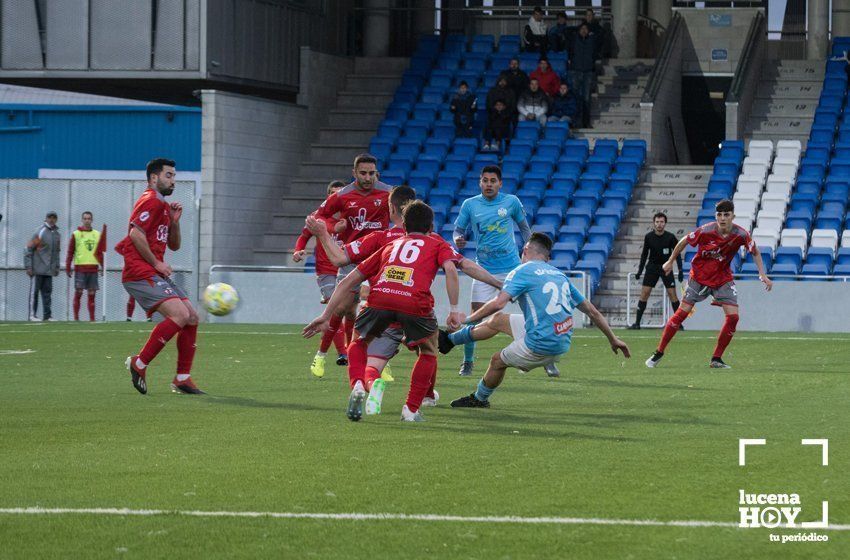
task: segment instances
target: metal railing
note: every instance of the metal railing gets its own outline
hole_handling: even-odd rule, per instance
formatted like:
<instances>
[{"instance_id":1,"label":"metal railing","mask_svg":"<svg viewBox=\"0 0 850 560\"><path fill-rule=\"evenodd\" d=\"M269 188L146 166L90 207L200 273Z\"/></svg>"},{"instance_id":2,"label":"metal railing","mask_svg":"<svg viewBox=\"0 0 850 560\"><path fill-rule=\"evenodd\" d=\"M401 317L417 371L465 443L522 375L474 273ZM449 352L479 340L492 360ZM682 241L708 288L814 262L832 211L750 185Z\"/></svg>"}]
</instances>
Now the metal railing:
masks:
<instances>
[{"instance_id":1,"label":"metal railing","mask_svg":"<svg viewBox=\"0 0 850 560\"><path fill-rule=\"evenodd\" d=\"M669 65L674 53L674 48L678 40L678 36L683 28L683 18L680 13L676 12L672 16L671 21L666 33L664 44L647 81L646 87L641 99L641 103L653 103L659 92Z\"/></svg>"},{"instance_id":2,"label":"metal railing","mask_svg":"<svg viewBox=\"0 0 850 560\"><path fill-rule=\"evenodd\" d=\"M759 74L761 69L753 69L752 65L759 62L758 49L761 42L765 40L765 17L763 13L758 11L751 22L741 55L730 86L727 98L727 103L738 102L742 96L744 87L748 85L752 85L752 73Z\"/></svg>"}]
</instances>

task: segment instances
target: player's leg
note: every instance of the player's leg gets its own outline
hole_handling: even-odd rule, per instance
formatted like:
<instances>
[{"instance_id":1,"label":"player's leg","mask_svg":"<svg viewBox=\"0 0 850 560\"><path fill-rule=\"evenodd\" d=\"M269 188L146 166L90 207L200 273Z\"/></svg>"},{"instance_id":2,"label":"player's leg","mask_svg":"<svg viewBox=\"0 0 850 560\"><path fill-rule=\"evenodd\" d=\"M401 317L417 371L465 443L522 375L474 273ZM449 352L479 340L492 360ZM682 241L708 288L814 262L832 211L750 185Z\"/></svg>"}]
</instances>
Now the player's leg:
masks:
<instances>
[{"instance_id":1,"label":"player's leg","mask_svg":"<svg viewBox=\"0 0 850 560\"><path fill-rule=\"evenodd\" d=\"M92 273L88 273L85 281L87 293L87 306L91 322L95 322L96 294L99 288L98 275L97 271Z\"/></svg>"},{"instance_id":2,"label":"player's leg","mask_svg":"<svg viewBox=\"0 0 850 560\"><path fill-rule=\"evenodd\" d=\"M319 378L324 377L325 369L326 354L331 344L337 342L337 334L341 332L340 327L342 323L343 316L343 312L333 314L329 322L328 328L322 335L318 349L311 364L310 369L312 375ZM326 303L330 298L335 288L337 277L334 275L317 275L317 283L320 290L322 303ZM341 354L345 354L344 348Z\"/></svg>"},{"instance_id":3,"label":"player's leg","mask_svg":"<svg viewBox=\"0 0 850 560\"><path fill-rule=\"evenodd\" d=\"M123 283L128 292L145 310L149 318L155 311L161 314L166 318L154 327L147 341L138 354L130 356L125 363L131 374L134 387L142 394L147 393L146 378L147 366L161 351L170 339L177 335L189 321L190 315L188 309L181 301L182 293L178 293L172 288L173 284L157 276L148 279Z\"/></svg>"},{"instance_id":4,"label":"player's leg","mask_svg":"<svg viewBox=\"0 0 850 560\"><path fill-rule=\"evenodd\" d=\"M659 345L653 355L644 363L649 367L654 367L661 359L668 344L679 330L691 311L694 304L704 300L710 295L710 288L702 285L692 279L689 279L687 285L684 297L675 313L667 322L663 331Z\"/></svg>"},{"instance_id":5,"label":"player's leg","mask_svg":"<svg viewBox=\"0 0 850 560\"><path fill-rule=\"evenodd\" d=\"M135 299L131 295L127 301L126 310L126 319L128 322L132 321L132 317L135 309L136 303Z\"/></svg>"},{"instance_id":6,"label":"player's leg","mask_svg":"<svg viewBox=\"0 0 850 560\"><path fill-rule=\"evenodd\" d=\"M188 311L188 318L182 330L178 333L176 342L177 348L177 362L176 375L171 385L172 391L189 394L204 394L201 390L197 388L191 377L191 371L196 350L197 333L199 318L197 313L187 298L181 301Z\"/></svg>"},{"instance_id":7,"label":"player's leg","mask_svg":"<svg viewBox=\"0 0 850 560\"><path fill-rule=\"evenodd\" d=\"M418 347L419 355L414 365L411 375L410 387L402 413L401 419L405 421L420 422L424 420L419 410L425 397L432 386L432 381L435 377L437 366L437 324L435 318L419 318L417 330L423 334L428 330L432 330L428 336L417 341L412 345ZM409 339L413 338L409 326L405 331Z\"/></svg>"},{"instance_id":8,"label":"player's leg","mask_svg":"<svg viewBox=\"0 0 850 560\"><path fill-rule=\"evenodd\" d=\"M475 358L475 350L476 346L475 341L476 340L472 339L468 342L464 343L464 356L463 361L458 372L460 376L468 376L472 374ZM482 307L485 300L477 301L477 299L481 299L481 296L476 297L475 285L473 287L473 300L470 307L473 313ZM485 285L474 279L473 283L478 282L479 285Z\"/></svg>"},{"instance_id":9,"label":"player's leg","mask_svg":"<svg viewBox=\"0 0 850 560\"><path fill-rule=\"evenodd\" d=\"M41 289L41 293L43 312L43 321L48 321L52 319L52 285L53 277L48 275L42 277Z\"/></svg>"},{"instance_id":10,"label":"player's leg","mask_svg":"<svg viewBox=\"0 0 850 560\"><path fill-rule=\"evenodd\" d=\"M646 309L648 300L654 287L646 285L647 277L650 274L647 272L644 278L644 284L641 288L641 291L637 305L636 318L635 322L629 326L629 329L640 329L642 317Z\"/></svg>"},{"instance_id":11,"label":"player's leg","mask_svg":"<svg viewBox=\"0 0 850 560\"><path fill-rule=\"evenodd\" d=\"M439 352L446 354L457 345L467 345L475 342L492 338L498 334L502 333L512 336L510 320L510 315L503 313L497 312L478 324L474 325L470 324L466 325L451 333L440 331L439 336Z\"/></svg>"},{"instance_id":12,"label":"player's leg","mask_svg":"<svg viewBox=\"0 0 850 560\"><path fill-rule=\"evenodd\" d=\"M710 367L725 369L730 367L722 359L722 355L734 336L739 318L737 300L737 291L733 282L728 282L715 291L713 295L717 303L721 304L725 314L725 321L718 336L717 343L710 362Z\"/></svg>"},{"instance_id":13,"label":"player's leg","mask_svg":"<svg viewBox=\"0 0 850 560\"><path fill-rule=\"evenodd\" d=\"M82 288L75 288L73 302L73 317L74 321L79 321L79 313L81 305L81 300L83 291ZM77 272L76 275L80 275Z\"/></svg>"}]
</instances>

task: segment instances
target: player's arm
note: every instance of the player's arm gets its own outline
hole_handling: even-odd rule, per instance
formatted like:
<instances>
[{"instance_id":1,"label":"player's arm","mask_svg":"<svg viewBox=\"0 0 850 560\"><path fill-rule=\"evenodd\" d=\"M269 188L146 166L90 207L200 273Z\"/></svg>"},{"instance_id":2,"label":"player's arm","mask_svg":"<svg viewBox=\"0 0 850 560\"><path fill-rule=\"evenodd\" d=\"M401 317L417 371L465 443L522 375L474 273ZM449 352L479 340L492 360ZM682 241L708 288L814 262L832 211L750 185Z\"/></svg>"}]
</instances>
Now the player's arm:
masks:
<instances>
[{"instance_id":1,"label":"player's arm","mask_svg":"<svg viewBox=\"0 0 850 560\"><path fill-rule=\"evenodd\" d=\"M638 269L636 273L635 278L639 280L642 273L644 269L649 252L648 244L646 238L645 238L639 263Z\"/></svg>"},{"instance_id":2,"label":"player's arm","mask_svg":"<svg viewBox=\"0 0 850 560\"><path fill-rule=\"evenodd\" d=\"M350 273L338 284L326 306L322 314L317 317L303 328L302 334L305 338L309 338L320 332L326 330L328 321L335 310L342 305L350 303L352 289L364 281L366 277L359 269L355 269Z\"/></svg>"},{"instance_id":3,"label":"player's arm","mask_svg":"<svg viewBox=\"0 0 850 560\"><path fill-rule=\"evenodd\" d=\"M293 251L293 261L297 263L301 261L304 257L306 252L306 245L309 240L312 236L312 234L306 227L302 229L302 232L297 239Z\"/></svg>"},{"instance_id":4,"label":"player's arm","mask_svg":"<svg viewBox=\"0 0 850 560\"><path fill-rule=\"evenodd\" d=\"M182 205L178 202L173 202L169 204L170 220L169 232L167 245L170 250L175 251L179 250L181 243L180 219L182 215Z\"/></svg>"},{"instance_id":5,"label":"player's arm","mask_svg":"<svg viewBox=\"0 0 850 560\"><path fill-rule=\"evenodd\" d=\"M170 265L158 260L153 253L149 245L145 234L143 230L133 223L129 233L130 239L140 256L154 268L161 276L166 277L170 276L172 272Z\"/></svg>"},{"instance_id":6,"label":"player's arm","mask_svg":"<svg viewBox=\"0 0 850 560\"><path fill-rule=\"evenodd\" d=\"M524 208L518 198L516 200L514 208L513 218L518 227L523 243L527 242L531 235L532 231L528 223Z\"/></svg>"},{"instance_id":7,"label":"player's arm","mask_svg":"<svg viewBox=\"0 0 850 560\"><path fill-rule=\"evenodd\" d=\"M455 229L453 233L453 240L455 244L459 249L463 249L466 245L467 241L465 235L466 230L469 224L469 206L466 201L461 206L460 212L455 222Z\"/></svg>"},{"instance_id":8,"label":"player's arm","mask_svg":"<svg viewBox=\"0 0 850 560\"><path fill-rule=\"evenodd\" d=\"M337 245L332 238L327 230L326 224L312 216L308 216L306 220L307 230L316 237L317 241L321 244L325 251L328 258L333 265L339 268L350 264L351 260L344 250Z\"/></svg>"},{"instance_id":9,"label":"player's arm","mask_svg":"<svg viewBox=\"0 0 850 560\"><path fill-rule=\"evenodd\" d=\"M471 259L463 258L458 264L459 269L462 271L468 276L474 279L485 283L501 290L503 285L501 281Z\"/></svg>"},{"instance_id":10,"label":"player's arm","mask_svg":"<svg viewBox=\"0 0 850 560\"><path fill-rule=\"evenodd\" d=\"M447 327L451 330L455 330L460 327L463 321L463 316L458 307L459 297L459 281L456 264L451 260L447 260L441 265L446 275L446 290L450 305L450 312L446 321Z\"/></svg>"},{"instance_id":11,"label":"player's arm","mask_svg":"<svg viewBox=\"0 0 850 560\"><path fill-rule=\"evenodd\" d=\"M507 291L500 291L498 295L487 302L480 308L468 316L465 322L469 324L476 323L491 315L504 309L513 297Z\"/></svg>"},{"instance_id":12,"label":"player's arm","mask_svg":"<svg viewBox=\"0 0 850 560\"><path fill-rule=\"evenodd\" d=\"M312 215L318 218L331 218L336 213L341 211L339 204L339 199L336 193L331 193L326 199Z\"/></svg>"},{"instance_id":13,"label":"player's arm","mask_svg":"<svg viewBox=\"0 0 850 560\"><path fill-rule=\"evenodd\" d=\"M595 325L605 334L611 346L612 351L616 354L620 349L626 358L630 358L630 351L626 343L621 340L615 335L603 314L588 300L585 300L576 306L583 313L590 318Z\"/></svg>"},{"instance_id":14,"label":"player's arm","mask_svg":"<svg viewBox=\"0 0 850 560\"><path fill-rule=\"evenodd\" d=\"M773 282L769 278L766 273L761 253L757 245L753 245L753 251L752 249L753 259L757 267L759 275L759 279L765 284L765 289L769 292L772 288Z\"/></svg>"},{"instance_id":15,"label":"player's arm","mask_svg":"<svg viewBox=\"0 0 850 560\"><path fill-rule=\"evenodd\" d=\"M75 236L72 234L69 242L66 257L66 272L68 277L71 277L72 273L72 268L73 258L75 251Z\"/></svg>"},{"instance_id":16,"label":"player's arm","mask_svg":"<svg viewBox=\"0 0 850 560\"><path fill-rule=\"evenodd\" d=\"M684 236L676 245L667 261L662 265L663 272L666 274L672 273L673 264L680 255L684 249L685 245L689 243L688 236Z\"/></svg>"},{"instance_id":17,"label":"player's arm","mask_svg":"<svg viewBox=\"0 0 850 560\"><path fill-rule=\"evenodd\" d=\"M676 256L676 261L679 272L679 281L682 282L683 280L683 276L684 272L683 267L683 260L681 252L680 254Z\"/></svg>"}]
</instances>

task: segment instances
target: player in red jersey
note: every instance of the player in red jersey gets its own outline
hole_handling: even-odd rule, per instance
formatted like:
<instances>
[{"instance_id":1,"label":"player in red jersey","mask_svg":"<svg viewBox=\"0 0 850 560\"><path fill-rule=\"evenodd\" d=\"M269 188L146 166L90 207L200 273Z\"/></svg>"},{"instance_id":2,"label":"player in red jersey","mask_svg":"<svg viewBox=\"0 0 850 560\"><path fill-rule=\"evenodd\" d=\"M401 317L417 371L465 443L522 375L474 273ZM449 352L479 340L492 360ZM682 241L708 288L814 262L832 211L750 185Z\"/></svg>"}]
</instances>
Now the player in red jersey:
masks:
<instances>
[{"instance_id":1,"label":"player in red jersey","mask_svg":"<svg viewBox=\"0 0 850 560\"><path fill-rule=\"evenodd\" d=\"M345 222L345 230L340 235L341 241L348 243L363 237L373 231L387 229L389 221L388 197L392 187L378 180L377 159L369 154L360 154L354 159L353 171L354 181L328 197L313 214L324 221L338 214L340 221ZM345 305L338 310L338 318L332 320L331 329L345 317L345 328L347 336L347 343L351 343L351 336L357 304L359 288L354 286ZM354 269L353 265L340 268L337 278L338 282Z\"/></svg>"},{"instance_id":2,"label":"player in red jersey","mask_svg":"<svg viewBox=\"0 0 850 560\"><path fill-rule=\"evenodd\" d=\"M320 378L324 376L326 354L332 341L338 352L336 363L341 366L347 365L346 343L344 331L336 324L336 328L329 328L323 335L317 352L309 369L313 375ZM321 295L321 303L326 304L332 294L337 282L338 267L330 262L322 245L317 241L314 253L317 282ZM296 242L293 252L293 261L297 263L304 258L306 244L313 235L305 226ZM334 244L340 243L336 228L340 220L336 215L324 221L324 228ZM343 181L335 180L329 183L327 189L327 195L334 194L346 185Z\"/></svg>"},{"instance_id":3,"label":"player in red jersey","mask_svg":"<svg viewBox=\"0 0 850 560\"><path fill-rule=\"evenodd\" d=\"M401 226L403 209L416 199L414 190L407 186L400 186L392 189L389 199L390 220L393 226L385 230L377 230L358 240L340 247L335 243L326 226L314 217L307 217L307 228L314 234L325 250L329 259L335 266L342 267L351 264L358 264L382 249L389 243L404 236L406 230ZM404 336L400 325L393 324L386 331L370 343L367 349L367 363L365 373L365 387L369 394L365 409L367 415L380 413L385 384L378 382L379 377L386 382L385 371L389 368L388 363L397 353ZM457 267L472 278L501 289L502 282L473 261L463 258L456 263ZM435 376L422 402L422 406L436 406L439 396L434 387L436 380Z\"/></svg>"},{"instance_id":4,"label":"player in red jersey","mask_svg":"<svg viewBox=\"0 0 850 560\"><path fill-rule=\"evenodd\" d=\"M664 355L665 349L693 308L694 304L712 296L714 300L712 304L722 306L726 317L710 363L710 368L730 368L722 359L722 355L734 335L739 318L738 311L737 292L731 271L730 264L740 247L744 247L751 253L758 269L759 277L769 292L773 283L766 275L760 251L751 238L749 232L734 223L734 206L731 200L721 200L716 205L716 221L704 225L680 240L662 267L664 274L671 274L674 262L687 244L699 247L693 259L685 294L678 309L666 324L658 348L646 362L647 367L655 367Z\"/></svg>"},{"instance_id":5,"label":"player in red jersey","mask_svg":"<svg viewBox=\"0 0 850 560\"><path fill-rule=\"evenodd\" d=\"M147 164L146 172L148 187L135 203L129 222L129 233L114 249L124 257L122 282L126 290L150 316L156 311L166 318L155 326L147 342L138 354L127 358L126 363L136 390L143 394L147 393L146 375L148 366L170 339L177 335L177 364L176 375L171 384L172 391L190 394L204 394L194 383L190 374L196 347L198 316L184 291L171 280L172 268L163 261L166 248L177 251L181 244L180 221L183 206L177 202L167 203L164 198L174 192L176 171L174 161L158 157Z\"/></svg>"},{"instance_id":6,"label":"player in red jersey","mask_svg":"<svg viewBox=\"0 0 850 560\"><path fill-rule=\"evenodd\" d=\"M326 328L333 309L342 303L348 290L369 278L371 289L366 305L357 317L355 339L349 347L349 375L352 388L347 413L349 419L356 421L361 418L366 397L365 378L368 344L384 332L392 323L399 323L409 348L418 348L419 354L411 375L411 385L402 413L403 421L423 421L419 408L436 373L437 323L433 308L434 300L430 290L438 269L442 267L446 274L446 288L451 308L447 323L452 328L458 327L464 318L457 307L459 290L457 271L455 263L462 258L450 245L440 238L430 235L433 225L433 210L423 202L417 200L407 205L403 212L403 222L406 235L393 241L364 261L340 283L324 312L303 329L306 338Z\"/></svg>"}]
</instances>

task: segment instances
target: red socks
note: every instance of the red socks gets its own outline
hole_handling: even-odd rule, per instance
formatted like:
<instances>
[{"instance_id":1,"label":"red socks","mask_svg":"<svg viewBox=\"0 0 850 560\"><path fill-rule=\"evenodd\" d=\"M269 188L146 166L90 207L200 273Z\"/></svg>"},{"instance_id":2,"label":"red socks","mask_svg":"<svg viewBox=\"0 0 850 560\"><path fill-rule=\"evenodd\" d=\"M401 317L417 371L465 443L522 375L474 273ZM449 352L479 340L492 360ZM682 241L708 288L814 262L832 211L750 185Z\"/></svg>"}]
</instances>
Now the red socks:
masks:
<instances>
[{"instance_id":1,"label":"red socks","mask_svg":"<svg viewBox=\"0 0 850 560\"><path fill-rule=\"evenodd\" d=\"M685 311L680 307L669 320L664 328L661 340L657 350L663 353L666 347L678 331L682 323L687 317L689 312Z\"/></svg>"},{"instance_id":2,"label":"red socks","mask_svg":"<svg viewBox=\"0 0 850 560\"><path fill-rule=\"evenodd\" d=\"M411 377L410 387L407 398L406 404L411 412L416 412L419 408L423 399L431 386L432 380L436 378L437 356L425 354L420 354L414 365Z\"/></svg>"},{"instance_id":3,"label":"red socks","mask_svg":"<svg viewBox=\"0 0 850 560\"><path fill-rule=\"evenodd\" d=\"M176 342L177 348L177 374L190 374L194 356L196 349L196 343L198 324L193 325L187 325L178 333Z\"/></svg>"},{"instance_id":4,"label":"red socks","mask_svg":"<svg viewBox=\"0 0 850 560\"><path fill-rule=\"evenodd\" d=\"M363 338L359 338L348 346L348 359L349 363L348 368L349 378L351 388L355 385L357 381L361 381L365 387L365 383L367 356L367 345Z\"/></svg>"},{"instance_id":5,"label":"red socks","mask_svg":"<svg viewBox=\"0 0 850 560\"><path fill-rule=\"evenodd\" d=\"M131 318L133 315L136 303L134 298L131 296L128 300L126 310L126 314L127 318Z\"/></svg>"},{"instance_id":6,"label":"red socks","mask_svg":"<svg viewBox=\"0 0 850 560\"><path fill-rule=\"evenodd\" d=\"M95 322L95 301L96 293L92 292L88 292L88 298L87 305L90 317L90 321Z\"/></svg>"},{"instance_id":7,"label":"red socks","mask_svg":"<svg viewBox=\"0 0 850 560\"><path fill-rule=\"evenodd\" d=\"M713 354L713 358L721 358L726 348L733 338L739 318L739 314L731 314L726 316L725 322L718 336L717 344Z\"/></svg>"},{"instance_id":8,"label":"red socks","mask_svg":"<svg viewBox=\"0 0 850 560\"><path fill-rule=\"evenodd\" d=\"M380 378L381 374L377 369L371 366L367 366L365 369L365 386L367 391L370 391L373 384L376 380Z\"/></svg>"},{"instance_id":9,"label":"red socks","mask_svg":"<svg viewBox=\"0 0 850 560\"><path fill-rule=\"evenodd\" d=\"M347 351L345 341L345 334L343 330L337 330L336 334L333 339L334 346L338 354L342 355L346 355Z\"/></svg>"},{"instance_id":10,"label":"red socks","mask_svg":"<svg viewBox=\"0 0 850 560\"><path fill-rule=\"evenodd\" d=\"M166 318L155 326L151 333L149 338L145 345L139 353L139 359L147 366L160 352L164 348L168 341L181 331L181 327L169 318Z\"/></svg>"},{"instance_id":11,"label":"red socks","mask_svg":"<svg viewBox=\"0 0 850 560\"><path fill-rule=\"evenodd\" d=\"M426 397L433 398L435 397L435 387L437 376L437 368L435 367L429 388L426 394Z\"/></svg>"},{"instance_id":12,"label":"red socks","mask_svg":"<svg viewBox=\"0 0 850 560\"><path fill-rule=\"evenodd\" d=\"M319 352L326 353L339 330L342 320L341 316L333 315L329 321L328 329L324 332L320 343Z\"/></svg>"},{"instance_id":13,"label":"red socks","mask_svg":"<svg viewBox=\"0 0 850 560\"><path fill-rule=\"evenodd\" d=\"M77 321L79 320L79 312L81 304L81 300L82 292L76 290L74 294L73 305L73 312L74 320Z\"/></svg>"},{"instance_id":14,"label":"red socks","mask_svg":"<svg viewBox=\"0 0 850 560\"><path fill-rule=\"evenodd\" d=\"M347 318L344 321L344 329L346 337L346 344L350 344L353 339L354 320Z\"/></svg>"}]
</instances>

